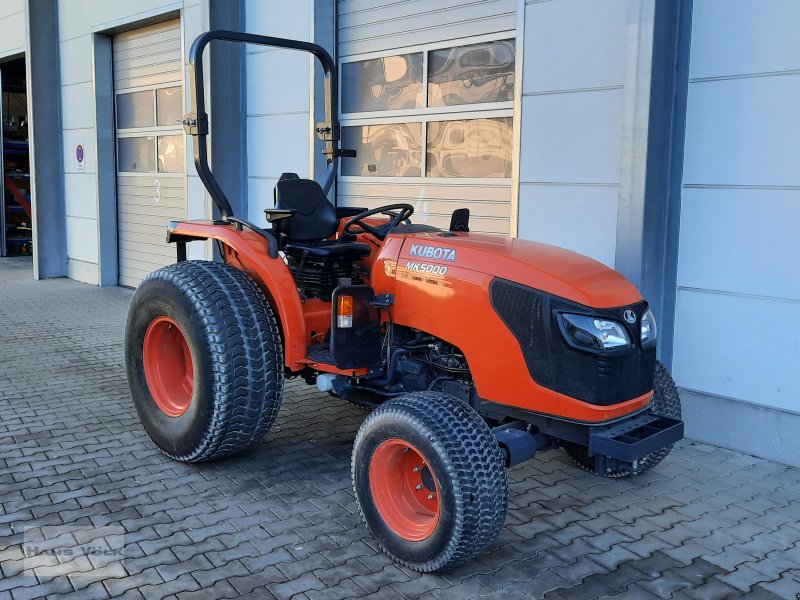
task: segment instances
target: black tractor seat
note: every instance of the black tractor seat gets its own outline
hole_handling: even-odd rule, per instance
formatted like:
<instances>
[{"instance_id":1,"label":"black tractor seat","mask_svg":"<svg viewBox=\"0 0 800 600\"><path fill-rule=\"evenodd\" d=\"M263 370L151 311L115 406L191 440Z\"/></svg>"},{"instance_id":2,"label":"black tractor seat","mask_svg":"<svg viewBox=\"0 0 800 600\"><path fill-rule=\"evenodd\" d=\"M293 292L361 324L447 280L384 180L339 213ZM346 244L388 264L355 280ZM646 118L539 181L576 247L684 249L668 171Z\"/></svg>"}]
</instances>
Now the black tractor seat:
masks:
<instances>
[{"instance_id":1,"label":"black tractor seat","mask_svg":"<svg viewBox=\"0 0 800 600\"><path fill-rule=\"evenodd\" d=\"M370 255L370 245L354 241L354 236L348 235L335 239L331 239L339 229L340 217L335 206L329 201L320 185L312 180L299 178L293 174L283 174L275 187L275 208L264 210L279 241L279 248L285 252L287 264L303 297L314 297L329 301L334 290L344 278L356 283L361 279L355 262Z\"/></svg>"}]
</instances>

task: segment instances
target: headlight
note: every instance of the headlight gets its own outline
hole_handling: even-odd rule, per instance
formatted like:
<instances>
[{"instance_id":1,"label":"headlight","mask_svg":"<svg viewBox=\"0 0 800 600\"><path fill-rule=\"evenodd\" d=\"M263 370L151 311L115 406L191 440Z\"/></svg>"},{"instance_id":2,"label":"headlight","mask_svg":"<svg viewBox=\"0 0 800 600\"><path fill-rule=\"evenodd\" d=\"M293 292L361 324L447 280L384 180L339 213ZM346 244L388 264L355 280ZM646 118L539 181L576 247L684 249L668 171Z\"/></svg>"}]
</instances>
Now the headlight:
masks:
<instances>
[{"instance_id":1,"label":"headlight","mask_svg":"<svg viewBox=\"0 0 800 600\"><path fill-rule=\"evenodd\" d=\"M565 333L575 345L592 350L605 350L630 346L630 341L624 328L621 324L614 321L583 315L562 313L561 317Z\"/></svg>"},{"instance_id":2,"label":"headlight","mask_svg":"<svg viewBox=\"0 0 800 600\"><path fill-rule=\"evenodd\" d=\"M641 319L641 344L643 348L652 346L656 343L657 333L657 325L653 313L648 309Z\"/></svg>"}]
</instances>

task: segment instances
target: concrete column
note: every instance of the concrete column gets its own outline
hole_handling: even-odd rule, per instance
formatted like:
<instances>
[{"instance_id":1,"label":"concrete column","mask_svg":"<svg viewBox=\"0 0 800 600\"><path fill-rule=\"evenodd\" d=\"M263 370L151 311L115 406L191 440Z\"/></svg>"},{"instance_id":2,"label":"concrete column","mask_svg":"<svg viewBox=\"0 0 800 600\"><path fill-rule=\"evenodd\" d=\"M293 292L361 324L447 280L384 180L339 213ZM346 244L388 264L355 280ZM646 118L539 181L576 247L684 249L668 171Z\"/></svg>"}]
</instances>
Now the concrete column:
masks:
<instances>
[{"instance_id":1,"label":"concrete column","mask_svg":"<svg viewBox=\"0 0 800 600\"><path fill-rule=\"evenodd\" d=\"M680 195L682 175L692 0L650 3L633 0L629 21L639 19L638 53L629 54L633 59L626 80L626 113L617 229L616 268L637 285L650 303L659 325L659 358L670 368L672 360L680 215Z\"/></svg>"},{"instance_id":2,"label":"concrete column","mask_svg":"<svg viewBox=\"0 0 800 600\"><path fill-rule=\"evenodd\" d=\"M66 221L64 199L64 182L58 22L58 0L27 0L25 14L26 26L29 132L33 220L34 275L36 279L67 276Z\"/></svg>"},{"instance_id":3,"label":"concrete column","mask_svg":"<svg viewBox=\"0 0 800 600\"><path fill-rule=\"evenodd\" d=\"M248 191L247 142L247 130L246 45L216 41L209 47L210 65L208 76L210 88L210 111L211 133L210 140L211 164L214 174L231 205L234 215L246 219L248 214L247 195ZM221 29L237 31L245 31L245 0L209 0L209 30Z\"/></svg>"}]
</instances>

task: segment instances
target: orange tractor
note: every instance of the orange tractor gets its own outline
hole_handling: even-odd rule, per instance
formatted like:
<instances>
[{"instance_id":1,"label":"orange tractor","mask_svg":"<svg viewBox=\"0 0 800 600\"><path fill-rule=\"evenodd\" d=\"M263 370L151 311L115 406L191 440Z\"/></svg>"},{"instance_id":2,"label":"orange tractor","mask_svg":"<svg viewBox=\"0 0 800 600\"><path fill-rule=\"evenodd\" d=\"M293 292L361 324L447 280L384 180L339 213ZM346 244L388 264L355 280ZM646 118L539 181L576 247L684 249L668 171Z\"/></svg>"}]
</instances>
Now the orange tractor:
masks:
<instances>
[{"instance_id":1,"label":"orange tractor","mask_svg":"<svg viewBox=\"0 0 800 600\"><path fill-rule=\"evenodd\" d=\"M131 392L143 425L156 445L173 459L190 462L212 460L246 450L264 438L279 411L285 379L299 376L323 392L373 409L356 434L352 457L352 476L357 502L367 526L387 554L412 568L425 572L448 569L480 553L502 528L508 504L507 468L546 450L564 448L582 468L610 477L634 475L657 465L683 435L679 397L671 377L656 358L656 321L638 290L617 272L577 253L537 243L469 232L467 210L455 211L448 231L410 222L414 207L395 203L371 210L341 207L330 201L339 157L354 155L339 148L336 67L326 50L314 44L235 32L211 31L197 38L189 55L192 110L183 123L193 137L196 167L219 212L219 220L170 222L166 239L176 245L177 262L147 276L133 296L126 325L126 366ZM275 207L266 211L267 229L235 217L208 164L206 140L209 130L203 94L202 51L212 39L307 51L318 57L326 76L326 121L315 128L324 143L330 171L324 185L286 173L275 186ZM186 260L186 242L214 239L220 251L220 262Z\"/></svg>"}]
</instances>

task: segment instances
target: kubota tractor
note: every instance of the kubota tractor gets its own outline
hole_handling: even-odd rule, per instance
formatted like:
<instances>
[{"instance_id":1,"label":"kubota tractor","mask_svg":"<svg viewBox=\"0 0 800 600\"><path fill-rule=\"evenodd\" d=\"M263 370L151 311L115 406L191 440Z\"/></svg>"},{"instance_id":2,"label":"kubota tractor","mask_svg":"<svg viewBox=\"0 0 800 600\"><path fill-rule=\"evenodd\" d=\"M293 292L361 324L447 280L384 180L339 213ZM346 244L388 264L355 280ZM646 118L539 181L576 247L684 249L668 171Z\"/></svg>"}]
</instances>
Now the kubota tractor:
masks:
<instances>
[{"instance_id":1,"label":"kubota tractor","mask_svg":"<svg viewBox=\"0 0 800 600\"><path fill-rule=\"evenodd\" d=\"M333 396L373 409L356 434L352 457L352 478L358 505L368 528L389 555L417 571L447 570L481 552L502 528L508 502L507 468L546 450L564 448L581 467L607 477L633 476L657 465L683 435L679 395L669 374L656 358L656 323L646 301L629 281L602 264L573 252L523 240L469 233L467 210L455 211L449 231L410 222L414 207L395 203L371 210L341 207L330 201L339 157L354 154L339 148L336 67L326 50L314 44L235 32L215 31L200 35L189 52L192 110L183 123L193 139L196 168L219 212L219 220L171 222L166 239L176 245L177 262L147 276L132 297L125 338L127 372L132 396L144 427L159 449L178 461L208 461L240 452L262 440L279 411L285 378L300 377ZM202 51L212 39L308 51L318 58L326 75L326 121L315 128L325 144L329 173L323 185L286 173L275 186L275 207L265 211L269 229L235 217L208 165L206 139L210 131L203 93ZM186 243L193 240L215 240L220 262L186 260Z\"/></svg>"}]
</instances>

